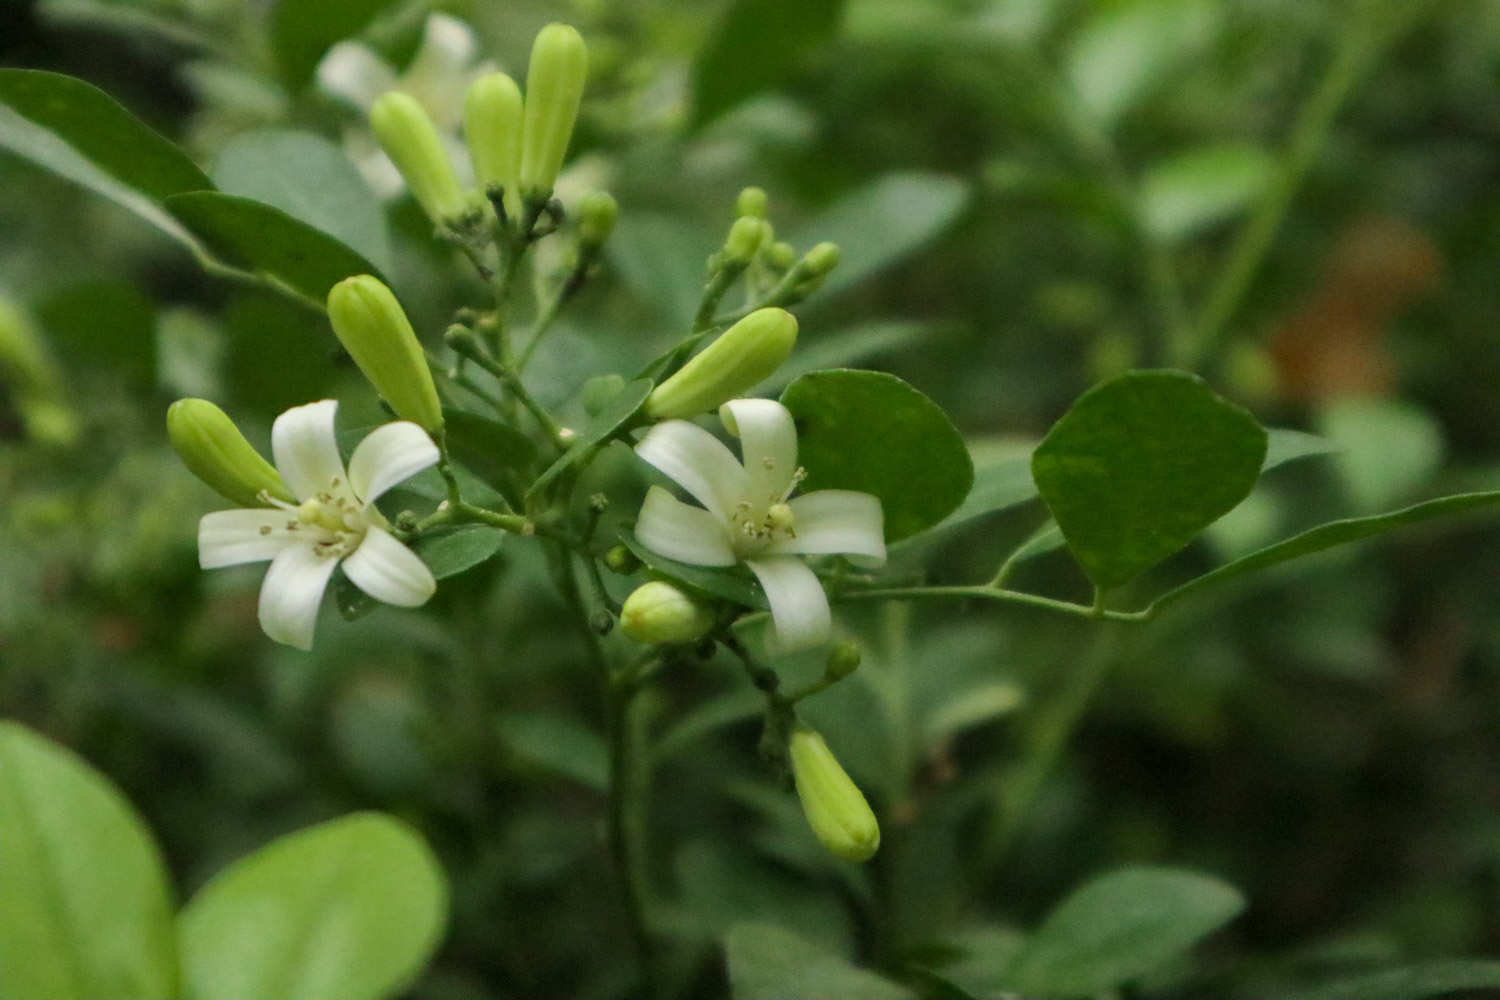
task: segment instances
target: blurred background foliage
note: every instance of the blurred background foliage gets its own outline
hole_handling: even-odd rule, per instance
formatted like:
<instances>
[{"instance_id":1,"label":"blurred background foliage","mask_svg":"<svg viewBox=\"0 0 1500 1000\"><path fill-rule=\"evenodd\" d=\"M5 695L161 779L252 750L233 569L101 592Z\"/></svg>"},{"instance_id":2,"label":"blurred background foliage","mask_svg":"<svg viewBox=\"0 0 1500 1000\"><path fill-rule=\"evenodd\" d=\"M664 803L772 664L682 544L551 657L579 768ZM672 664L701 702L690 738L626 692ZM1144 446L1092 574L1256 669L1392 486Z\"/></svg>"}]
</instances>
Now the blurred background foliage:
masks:
<instances>
[{"instance_id":1,"label":"blurred background foliage","mask_svg":"<svg viewBox=\"0 0 1500 1000\"><path fill-rule=\"evenodd\" d=\"M592 75L563 197L606 186L624 207L605 265L537 360L538 394L565 405L586 375L636 367L687 330L704 272L744 184L770 191L773 223L800 248L835 239L846 261L801 316L805 365L852 362L900 374L951 412L982 467L1015 461L1085 387L1133 366L1189 362L1268 424L1321 433L1341 449L1280 468L1198 544L1128 589L1126 606L1208 565L1335 516L1376 511L1500 479L1496 274L1500 267L1500 3L1339 0L789 0L443 3L366 0L13 0L0 7L0 65L63 71L94 83L189 151L222 189L266 199L339 236L383 269L426 337L480 292L406 197L382 203L349 164L370 150L358 111L316 79L327 46L357 37L399 73L410 68L431 8L470 23L482 58L518 74L536 28L563 18L589 38ZM921 963L982 984L986 962L1084 876L1129 860L1203 868L1243 889L1251 906L1198 963L1161 974L1152 995L1249 997L1317 971L1426 956L1500 952L1500 538L1483 519L1443 523L1291 566L1184 607L1106 650L1078 622L997 606L916 606L838 615L867 648L862 672L807 707L883 817L883 851L858 870L825 856L754 754L758 697L722 662L668 675L636 719L653 744L650 861L658 923L671 937L661 981L682 997L725 990L719 939L733 922L761 919L890 971ZM197 518L216 504L167 449L162 414L182 394L215 398L262 444L284 407L337 393L351 427L379 418L319 314L202 273L189 255L130 213L0 150L0 329L31 331L52 373L39 383L7 332L0 384L0 710L75 748L122 786L160 836L181 892L277 833L358 808L386 809L422 829L455 887L451 934L414 998L619 997L632 987L631 947L600 834L605 761L596 684L535 554L524 545L451 582L425 612L378 611L354 626L325 621L310 656L266 642L255 625L256 571L200 574L193 549ZM1045 518L1035 501L915 539L903 549L939 583L981 579ZM1086 586L1063 551L1019 567L1025 585L1078 600ZM280 161L243 137L262 129L298 130ZM1103 660L1112 668L1086 706L1087 678Z\"/></svg>"}]
</instances>

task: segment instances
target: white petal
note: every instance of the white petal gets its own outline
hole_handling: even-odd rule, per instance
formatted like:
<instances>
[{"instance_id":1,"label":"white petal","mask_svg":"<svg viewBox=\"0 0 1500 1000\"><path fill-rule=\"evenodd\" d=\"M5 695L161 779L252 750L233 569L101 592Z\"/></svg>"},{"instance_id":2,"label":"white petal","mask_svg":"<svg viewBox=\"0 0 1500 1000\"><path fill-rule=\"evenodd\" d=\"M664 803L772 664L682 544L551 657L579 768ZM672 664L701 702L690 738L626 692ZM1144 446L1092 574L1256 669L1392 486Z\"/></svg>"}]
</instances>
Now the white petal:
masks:
<instances>
[{"instance_id":1,"label":"white petal","mask_svg":"<svg viewBox=\"0 0 1500 1000\"><path fill-rule=\"evenodd\" d=\"M772 651L780 655L818 646L826 642L831 634L831 614L826 595L818 578L800 559L792 556L772 556L745 561L762 585L770 605L772 621Z\"/></svg>"},{"instance_id":2,"label":"white petal","mask_svg":"<svg viewBox=\"0 0 1500 1000\"><path fill-rule=\"evenodd\" d=\"M745 472L728 448L708 431L684 420L668 420L654 426L636 447L637 454L679 485L721 520L727 522L736 505L746 496Z\"/></svg>"},{"instance_id":3,"label":"white petal","mask_svg":"<svg viewBox=\"0 0 1500 1000\"><path fill-rule=\"evenodd\" d=\"M389 604L405 607L414 607L425 603L436 591L436 582L429 568L411 549L379 527L370 526L356 551L344 560L343 568L350 581L370 596Z\"/></svg>"},{"instance_id":4,"label":"white petal","mask_svg":"<svg viewBox=\"0 0 1500 1000\"><path fill-rule=\"evenodd\" d=\"M730 566L738 561L732 550L723 524L708 511L683 503L659 486L652 486L648 491L635 526L636 537L645 547L668 558L689 564L707 566Z\"/></svg>"},{"instance_id":5,"label":"white petal","mask_svg":"<svg viewBox=\"0 0 1500 1000\"><path fill-rule=\"evenodd\" d=\"M335 437L334 422L338 403L333 400L324 400L287 410L275 420L272 431L272 447L276 467L285 482L299 500L306 500L319 493L335 490L335 480L343 484L345 473Z\"/></svg>"},{"instance_id":6,"label":"white petal","mask_svg":"<svg viewBox=\"0 0 1500 1000\"><path fill-rule=\"evenodd\" d=\"M363 111L368 111L378 97L396 86L396 76L389 66L365 45L344 41L330 48L319 64L317 70L317 81L325 91L343 98Z\"/></svg>"},{"instance_id":7,"label":"white petal","mask_svg":"<svg viewBox=\"0 0 1500 1000\"><path fill-rule=\"evenodd\" d=\"M274 508L224 510L207 514L200 519L198 534L200 568L211 569L273 559L288 545L298 541L297 534L287 530L287 523L296 516Z\"/></svg>"},{"instance_id":8,"label":"white petal","mask_svg":"<svg viewBox=\"0 0 1500 1000\"><path fill-rule=\"evenodd\" d=\"M259 604L259 619L264 632L273 640L305 650L311 650L314 630L323 593L338 561L335 557L318 555L311 545L298 544L285 548L272 562L261 588Z\"/></svg>"},{"instance_id":9,"label":"white petal","mask_svg":"<svg viewBox=\"0 0 1500 1000\"><path fill-rule=\"evenodd\" d=\"M858 557L867 564L883 565L886 559L881 501L869 493L843 490L821 490L795 498L789 504L794 516L795 537L779 540L767 550L776 553L841 554Z\"/></svg>"},{"instance_id":10,"label":"white petal","mask_svg":"<svg viewBox=\"0 0 1500 1000\"><path fill-rule=\"evenodd\" d=\"M478 42L472 29L464 21L444 13L430 13L427 18L419 47L408 66L406 76L422 78L431 73L445 75L467 68L477 53Z\"/></svg>"},{"instance_id":11,"label":"white petal","mask_svg":"<svg viewBox=\"0 0 1500 1000\"><path fill-rule=\"evenodd\" d=\"M428 435L417 423L398 421L378 427L362 440L352 454L348 469L350 485L356 497L365 504L371 503L396 484L437 463L441 453Z\"/></svg>"},{"instance_id":12,"label":"white petal","mask_svg":"<svg viewBox=\"0 0 1500 1000\"><path fill-rule=\"evenodd\" d=\"M795 424L790 412L778 402L766 399L739 399L726 402L720 409L720 416L729 432L740 438L743 464L746 471L750 499L758 506L779 502L792 484L797 464L797 440Z\"/></svg>"}]
</instances>

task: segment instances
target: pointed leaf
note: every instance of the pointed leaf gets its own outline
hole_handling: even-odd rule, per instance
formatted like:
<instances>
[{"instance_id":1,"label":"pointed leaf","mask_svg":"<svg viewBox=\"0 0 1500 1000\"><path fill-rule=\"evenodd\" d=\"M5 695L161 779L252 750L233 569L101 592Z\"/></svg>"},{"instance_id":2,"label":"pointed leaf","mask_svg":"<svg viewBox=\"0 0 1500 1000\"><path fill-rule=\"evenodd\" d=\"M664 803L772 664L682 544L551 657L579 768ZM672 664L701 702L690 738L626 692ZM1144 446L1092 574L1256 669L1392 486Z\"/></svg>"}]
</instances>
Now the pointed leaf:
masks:
<instances>
[{"instance_id":1,"label":"pointed leaf","mask_svg":"<svg viewBox=\"0 0 1500 1000\"><path fill-rule=\"evenodd\" d=\"M789 1000L795 998L838 1000L915 1000L917 995L909 989L853 965L840 957L825 952L791 932L769 924L744 923L734 926L725 937L725 946L733 1000Z\"/></svg>"},{"instance_id":2,"label":"pointed leaf","mask_svg":"<svg viewBox=\"0 0 1500 1000\"><path fill-rule=\"evenodd\" d=\"M1500 990L1500 962L1468 959L1430 960L1400 968L1360 973L1284 997L1283 1000L1423 1000L1461 991Z\"/></svg>"},{"instance_id":3,"label":"pointed leaf","mask_svg":"<svg viewBox=\"0 0 1500 1000\"><path fill-rule=\"evenodd\" d=\"M1141 181L1140 208L1145 224L1158 238L1168 242L1182 240L1209 226L1229 219L1249 206L1261 194L1272 174L1276 162L1271 155L1258 147L1240 144L1207 147L1178 154L1153 166Z\"/></svg>"}]
</instances>

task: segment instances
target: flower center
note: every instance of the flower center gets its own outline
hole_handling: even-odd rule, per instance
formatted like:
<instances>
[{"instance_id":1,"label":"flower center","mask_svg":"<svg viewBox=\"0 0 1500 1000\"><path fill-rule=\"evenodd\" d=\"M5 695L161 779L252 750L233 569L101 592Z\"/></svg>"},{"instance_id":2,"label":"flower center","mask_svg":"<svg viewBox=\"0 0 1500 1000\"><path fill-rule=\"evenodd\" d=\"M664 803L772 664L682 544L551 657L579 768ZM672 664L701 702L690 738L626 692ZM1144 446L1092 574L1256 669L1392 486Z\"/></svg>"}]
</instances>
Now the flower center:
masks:
<instances>
[{"instance_id":1,"label":"flower center","mask_svg":"<svg viewBox=\"0 0 1500 1000\"><path fill-rule=\"evenodd\" d=\"M293 515L285 524L287 531L300 534L319 556L342 558L353 552L363 539L370 522L364 511L345 494L338 490L342 482L336 478L331 482L329 490L320 492L296 505L280 501L263 494L261 499Z\"/></svg>"},{"instance_id":2,"label":"flower center","mask_svg":"<svg viewBox=\"0 0 1500 1000\"><path fill-rule=\"evenodd\" d=\"M743 558L758 554L776 541L796 538L795 514L786 500L806 475L799 467L793 475L791 482L783 492L767 496L758 503L751 497L739 502L730 516L731 545L737 555Z\"/></svg>"}]
</instances>

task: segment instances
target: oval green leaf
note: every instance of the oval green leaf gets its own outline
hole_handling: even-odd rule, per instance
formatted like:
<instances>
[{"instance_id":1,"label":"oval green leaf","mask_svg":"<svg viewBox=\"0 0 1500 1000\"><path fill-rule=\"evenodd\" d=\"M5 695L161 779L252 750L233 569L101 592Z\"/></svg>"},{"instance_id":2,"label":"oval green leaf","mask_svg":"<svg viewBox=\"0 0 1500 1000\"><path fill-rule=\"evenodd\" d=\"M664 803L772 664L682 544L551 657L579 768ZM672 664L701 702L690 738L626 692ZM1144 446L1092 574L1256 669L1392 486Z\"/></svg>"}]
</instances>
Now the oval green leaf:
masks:
<instances>
[{"instance_id":1,"label":"oval green leaf","mask_svg":"<svg viewBox=\"0 0 1500 1000\"><path fill-rule=\"evenodd\" d=\"M1471 959L1448 959L1428 961L1398 968L1359 973L1310 989L1287 996L1284 1000L1423 1000L1461 991L1500 990L1500 962Z\"/></svg>"},{"instance_id":2,"label":"oval green leaf","mask_svg":"<svg viewBox=\"0 0 1500 1000\"><path fill-rule=\"evenodd\" d=\"M742 923L731 928L724 940L732 994L735 1000L787 1000L791 998L856 998L860 1000L915 1000L915 992L827 952L792 932L770 924Z\"/></svg>"},{"instance_id":3,"label":"oval green leaf","mask_svg":"<svg viewBox=\"0 0 1500 1000\"><path fill-rule=\"evenodd\" d=\"M74 754L14 723L0 723L0 997L4 1000L95 1000L104 996L121 1000L156 1000L177 995L177 965L167 876L159 851L144 823L113 785Z\"/></svg>"},{"instance_id":4,"label":"oval green leaf","mask_svg":"<svg viewBox=\"0 0 1500 1000\"><path fill-rule=\"evenodd\" d=\"M1196 535L1248 495L1262 467L1267 447L1267 433L1248 412L1220 398L1195 376L1175 371L1130 372L1086 392L1049 432L1032 456L1032 474L1040 493L1084 571L1098 587L1107 589L1127 582L1187 545Z\"/></svg>"},{"instance_id":5,"label":"oval green leaf","mask_svg":"<svg viewBox=\"0 0 1500 1000\"><path fill-rule=\"evenodd\" d=\"M419 974L438 944L447 918L447 887L438 863L420 836L404 824L378 813L354 814L284 836L218 874L197 893L181 914L178 927L185 1000L377 1000L394 994Z\"/></svg>"},{"instance_id":6,"label":"oval green leaf","mask_svg":"<svg viewBox=\"0 0 1500 1000\"><path fill-rule=\"evenodd\" d=\"M944 413L931 399L893 375L868 371L839 369L803 374L787 388L780 399L797 420L799 461L807 473L801 492L842 488L875 494L884 506L886 540L894 542L940 522L961 504L974 483L974 468L962 438Z\"/></svg>"}]
</instances>

